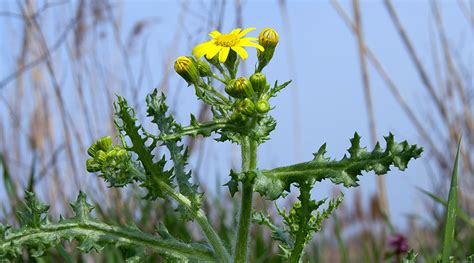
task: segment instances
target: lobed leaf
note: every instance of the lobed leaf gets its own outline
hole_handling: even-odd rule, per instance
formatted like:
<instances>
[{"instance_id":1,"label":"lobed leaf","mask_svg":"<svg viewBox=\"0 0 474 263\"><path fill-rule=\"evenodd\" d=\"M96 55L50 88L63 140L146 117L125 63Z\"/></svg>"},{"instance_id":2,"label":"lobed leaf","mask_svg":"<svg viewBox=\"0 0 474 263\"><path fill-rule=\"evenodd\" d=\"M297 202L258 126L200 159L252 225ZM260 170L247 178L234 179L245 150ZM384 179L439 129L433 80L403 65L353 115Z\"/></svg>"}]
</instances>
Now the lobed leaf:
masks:
<instances>
[{"instance_id":1,"label":"lobed leaf","mask_svg":"<svg viewBox=\"0 0 474 263\"><path fill-rule=\"evenodd\" d=\"M190 182L191 178L191 172L186 170L186 165L189 156L187 150L178 142L182 139L178 136L177 138L165 140L163 143L169 151L171 160L173 161L173 173L178 185L180 193L187 197L191 200L193 209L199 209L202 202L202 194L198 192L198 185L193 184ZM148 116L152 118L152 122L156 124L161 133L166 134L172 134L182 131L182 127L174 119L171 115L167 115L168 107L165 102L166 98L162 93L159 97L156 88L152 93L147 96ZM204 136L208 136L212 130L202 129L195 129L196 134L201 134ZM191 119L191 125L198 126L197 120L194 118ZM186 209L182 209L182 210L186 216Z\"/></svg>"},{"instance_id":2,"label":"lobed leaf","mask_svg":"<svg viewBox=\"0 0 474 263\"><path fill-rule=\"evenodd\" d=\"M360 146L360 136L356 133L351 140L351 146L348 150L349 156L345 156L340 160L335 160L325 157L326 149L326 144L322 145L318 151L314 156L313 160L288 166L275 168L270 170L261 170L253 171L255 174L255 184L254 189L270 200L274 200L283 195L285 191L289 191L290 185L294 183L302 183L309 180L321 181L327 179L331 180L334 184L342 184L346 187L352 187L357 186L358 178L364 170L366 172L372 171L379 175L387 173L392 165L403 171L407 166L409 161L413 158L418 158L424 150L416 145L411 145L404 141L399 143L395 142L393 134L390 133L385 139L386 143L386 149L382 149L378 142L374 149L370 152Z\"/></svg>"},{"instance_id":3,"label":"lobed leaf","mask_svg":"<svg viewBox=\"0 0 474 263\"><path fill-rule=\"evenodd\" d=\"M49 248L55 247L61 244L62 240L70 241L75 240L78 242L78 249L84 252L88 252L92 250L101 251L106 245L110 244L117 247L135 249L141 247L140 251L146 251L145 247L156 251L162 253L176 257L184 257L212 261L214 260L214 256L211 250L206 246L199 244L189 244L181 242L175 239L161 239L156 236L144 233L136 227L122 227L110 225L96 221L89 214L93 207L86 202L86 196L81 192L78 197L76 202L71 205L75 213L74 217L67 219L61 218L58 223L51 223L44 219L46 216L47 206L39 202L33 193L26 194L26 206L22 214L30 214L34 218L26 224L22 224L20 228L14 228L0 224L0 262L9 262L14 259L22 256L22 250L27 249L33 257L38 257L43 255Z\"/></svg>"},{"instance_id":4,"label":"lobed leaf","mask_svg":"<svg viewBox=\"0 0 474 263\"><path fill-rule=\"evenodd\" d=\"M119 131L124 133L123 135L129 137L132 144L129 149L137 154L138 159L144 168L146 177L142 185L149 191L147 197L148 198L155 199L158 197L165 197L160 190L160 184L157 182L162 182L169 186L173 186L172 181L172 171L168 170L165 170L166 161L164 155L159 161L155 162L153 153L152 152L156 145L156 141L152 138L153 142L148 147L146 143L150 138L146 136L142 136L140 133L142 129L141 125L137 125L134 110L128 106L127 102L123 97L119 96L115 108L117 119L115 122Z\"/></svg>"}]
</instances>

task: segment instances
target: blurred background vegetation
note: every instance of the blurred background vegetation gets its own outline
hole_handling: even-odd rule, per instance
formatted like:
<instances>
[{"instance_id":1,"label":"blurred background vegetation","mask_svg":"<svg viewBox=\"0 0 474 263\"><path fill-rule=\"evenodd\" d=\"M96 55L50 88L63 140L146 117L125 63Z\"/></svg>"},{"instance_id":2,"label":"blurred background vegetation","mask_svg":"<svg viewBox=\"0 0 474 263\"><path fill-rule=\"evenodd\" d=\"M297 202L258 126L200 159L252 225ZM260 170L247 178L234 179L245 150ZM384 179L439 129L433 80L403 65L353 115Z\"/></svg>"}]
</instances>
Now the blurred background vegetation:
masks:
<instances>
[{"instance_id":1,"label":"blurred background vegetation","mask_svg":"<svg viewBox=\"0 0 474 263\"><path fill-rule=\"evenodd\" d=\"M474 253L474 128L473 109L474 87L474 1L360 1L249 1L233 0L211 1L60 1L0 1L1 62L0 76L0 221L14 224L19 222L15 212L22 205L23 191L28 189L37 193L43 201L51 205L52 220L57 220L59 214L70 214L69 203L82 188L96 204L96 215L108 222L124 224L135 222L142 229L152 233L161 221L176 236L186 240L202 238L193 223L184 224L173 211L174 204L167 201L148 203L141 200L142 192L132 187L120 190L110 189L98 178L85 172L86 148L101 136L114 134L113 102L117 93L132 101L141 119L145 119L144 96L156 86L167 94L171 109L184 121L191 111L202 120L209 118L209 109L195 101L191 93L173 72L172 64L177 56L190 53L192 47L206 38L206 33L216 29L224 32L236 27L275 27L280 33L279 60L272 65L271 79L294 78L292 86L275 111L281 131L275 134L274 140L287 140L290 145L275 143L265 149L259 160L268 166L281 162L301 161L326 140L325 133L335 133L340 144L332 143L342 151L355 129L361 129L370 144L381 138L382 130L394 128L399 138L410 136L425 148L425 155L417 169L411 169L394 184L385 182L384 177L367 176L373 183L375 192L354 191L308 248L305 262L379 262L396 250L393 239L407 240L408 246L420 254L419 259L429 262L435 260L440 250L446 208L434 199L446 199L457 141L463 136L459 184L459 205L469 218L458 222L454 255L461 258ZM227 171L239 162L235 149L195 138L184 142L189 145L195 179L202 182L202 190L206 192L206 207L221 235L231 244L237 210L227 190L221 186L227 179ZM270 232L255 224L252 231L252 262L278 262L278 247L270 241ZM81 256L72 251L73 244L65 244L73 260L119 262L127 252L109 248L101 255L92 254ZM323 45L310 46L317 39L330 39L331 34L345 35L343 43L334 43L333 51ZM356 80L346 89L315 93L314 89L336 89L338 79L347 77ZM335 83L323 82L327 87L319 87L310 74L329 74ZM275 211L275 205L256 196L256 209ZM384 35L365 34L379 19ZM326 186L322 192L314 194L323 197L342 190ZM427 180L408 185L402 182L422 174ZM340 61L334 56L328 58L338 66L322 63L325 54L340 54ZM383 61L387 54L400 57L395 66ZM56 250L45 261L63 261ZM418 32L428 32L429 41L420 43ZM332 28L326 17L337 20L340 26ZM251 72L251 61L242 65L243 72ZM409 207L402 216L395 207ZM324 25L324 31L317 31L317 23ZM298 131L304 128L311 130L305 135ZM306 18L297 17L304 8ZM346 49L354 56L346 60ZM294 200L290 195L281 205ZM319 123L313 127L306 122ZM427 26L419 29L419 22ZM339 72L327 72L339 68Z\"/></svg>"}]
</instances>

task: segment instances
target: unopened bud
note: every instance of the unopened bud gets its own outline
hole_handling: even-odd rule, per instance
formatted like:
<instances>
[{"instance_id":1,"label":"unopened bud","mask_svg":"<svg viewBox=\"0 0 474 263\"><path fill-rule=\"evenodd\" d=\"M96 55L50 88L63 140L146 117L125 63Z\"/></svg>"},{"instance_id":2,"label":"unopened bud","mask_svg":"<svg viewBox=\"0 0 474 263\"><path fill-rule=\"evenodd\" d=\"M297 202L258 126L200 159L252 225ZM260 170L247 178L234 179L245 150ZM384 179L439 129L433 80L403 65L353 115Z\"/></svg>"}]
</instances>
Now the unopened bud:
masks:
<instances>
[{"instance_id":1,"label":"unopened bud","mask_svg":"<svg viewBox=\"0 0 474 263\"><path fill-rule=\"evenodd\" d=\"M96 159L91 158L86 160L86 170L91 173L100 171L101 167L95 160Z\"/></svg>"},{"instance_id":2,"label":"unopened bud","mask_svg":"<svg viewBox=\"0 0 474 263\"><path fill-rule=\"evenodd\" d=\"M246 98L240 102L238 106L238 111L248 116L253 116L255 112L255 105L250 98Z\"/></svg>"},{"instance_id":3,"label":"unopened bud","mask_svg":"<svg viewBox=\"0 0 474 263\"><path fill-rule=\"evenodd\" d=\"M270 109L270 105L268 101L264 99L259 99L256 104L256 108L257 112L262 113L267 113Z\"/></svg>"},{"instance_id":4,"label":"unopened bud","mask_svg":"<svg viewBox=\"0 0 474 263\"><path fill-rule=\"evenodd\" d=\"M109 151L112 147L113 141L112 143L112 138L110 136L107 136L100 138L96 143L98 150L101 150L105 152Z\"/></svg>"},{"instance_id":5,"label":"unopened bud","mask_svg":"<svg viewBox=\"0 0 474 263\"><path fill-rule=\"evenodd\" d=\"M273 56L274 52L279 40L278 33L274 30L270 28L265 28L260 32L259 37L259 44L264 47L264 51L258 51L257 54L259 62L258 69L258 71L260 71L269 63Z\"/></svg>"},{"instance_id":6,"label":"unopened bud","mask_svg":"<svg viewBox=\"0 0 474 263\"><path fill-rule=\"evenodd\" d=\"M250 81L255 92L261 93L261 92L265 90L266 82L266 78L264 74L257 72L250 76Z\"/></svg>"},{"instance_id":7,"label":"unopened bud","mask_svg":"<svg viewBox=\"0 0 474 263\"><path fill-rule=\"evenodd\" d=\"M248 97L252 97L254 93L254 91L251 83L247 78L243 77L238 77L240 78L236 79L235 85L236 89L241 91Z\"/></svg>"},{"instance_id":8,"label":"unopened bud","mask_svg":"<svg viewBox=\"0 0 474 263\"><path fill-rule=\"evenodd\" d=\"M191 57L183 56L181 56L176 59L174 66L175 71L190 85L194 83L196 83L199 78L199 73L197 65Z\"/></svg>"},{"instance_id":9,"label":"unopened bud","mask_svg":"<svg viewBox=\"0 0 474 263\"><path fill-rule=\"evenodd\" d=\"M208 64L205 62L201 60L198 60L197 62L197 66L199 73L199 74L201 77L205 77L212 76L213 74Z\"/></svg>"}]
</instances>

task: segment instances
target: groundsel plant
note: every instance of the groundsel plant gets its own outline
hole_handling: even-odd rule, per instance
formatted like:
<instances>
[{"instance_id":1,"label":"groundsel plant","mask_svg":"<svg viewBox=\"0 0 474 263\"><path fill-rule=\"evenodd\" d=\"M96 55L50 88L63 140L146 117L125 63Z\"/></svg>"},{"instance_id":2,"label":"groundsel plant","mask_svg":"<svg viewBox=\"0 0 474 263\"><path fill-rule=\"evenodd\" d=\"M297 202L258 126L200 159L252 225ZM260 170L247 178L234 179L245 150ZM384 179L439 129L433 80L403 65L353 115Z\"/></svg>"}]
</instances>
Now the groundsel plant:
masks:
<instances>
[{"instance_id":1,"label":"groundsel plant","mask_svg":"<svg viewBox=\"0 0 474 263\"><path fill-rule=\"evenodd\" d=\"M115 106L115 124L118 132L115 146L111 137L102 137L88 149L87 171L102 177L112 187L123 187L130 184L136 184L147 192L144 198L152 202L158 198L173 199L183 219L197 222L207 243L186 243L170 235L163 224L158 226L156 233L146 233L131 224L127 226L110 225L96 219L90 214L93 208L82 191L71 205L75 215L52 223L47 217L48 206L39 202L34 193L26 192L25 203L20 213L20 227L0 224L0 258L6 261L19 257L25 248L33 256L41 256L50 248L59 247L64 240L76 240L78 249L84 252L99 251L109 244L132 251L129 260L135 262L145 261L148 252L152 251L160 254L167 259L179 261L248 262L249 231L252 224L259 224L269 228L281 251L281 256L288 262L300 262L305 246L322 226L323 220L329 217L343 200L342 194L334 199L317 201L312 199L311 192L316 182L327 180L345 187L355 187L362 172L373 172L378 175L386 174L392 166L404 171L410 159L419 157L423 149L405 142L396 142L392 133L385 137L386 145L384 149L378 142L372 151L360 146L360 137L356 132L346 155L338 160L325 157L326 145L320 146L310 161L269 169L259 169L257 165L257 147L270 139L270 135L276 126L276 120L269 114L273 108L269 101L289 85L290 81L280 84L276 81L271 85L263 71L272 59L279 40L278 32L269 28L263 29L257 38L243 37L256 28L236 29L225 35L215 30L209 34L212 39L196 46L192 51L193 56L178 56L174 65L175 71L194 89L196 97L211 108L213 116L211 121L201 123L191 114L189 125L179 124L169 112L165 96L156 89L146 97L147 116L159 130L159 134L152 134L137 122L136 114L125 98L118 96ZM240 206L233 244L224 244L210 223L202 207L203 195L198 185L192 183L192 173L187 166L188 153L181 140L187 136L212 136L219 142L229 142L239 145L241 149L241 170L230 172L229 180L226 184L232 196L240 192ZM298 199L289 210L277 208L281 223L277 224L267 213L257 213L252 210L252 200L255 192L270 201L285 197L290 191L291 186L298 188ZM248 54L244 47L256 48L258 61L253 74L248 77L238 75L239 63L247 58ZM167 155L156 154L165 152L161 148L167 148Z\"/></svg>"}]
</instances>

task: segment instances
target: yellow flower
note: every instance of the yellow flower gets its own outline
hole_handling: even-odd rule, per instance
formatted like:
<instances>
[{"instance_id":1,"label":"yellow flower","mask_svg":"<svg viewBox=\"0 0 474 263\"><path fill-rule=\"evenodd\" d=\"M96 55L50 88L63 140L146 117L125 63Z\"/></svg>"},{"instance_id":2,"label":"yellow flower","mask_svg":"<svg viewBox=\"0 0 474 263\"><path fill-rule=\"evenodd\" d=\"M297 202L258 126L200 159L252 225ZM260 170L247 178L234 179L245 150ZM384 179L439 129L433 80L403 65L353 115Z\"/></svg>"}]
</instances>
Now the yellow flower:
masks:
<instances>
[{"instance_id":1,"label":"yellow flower","mask_svg":"<svg viewBox=\"0 0 474 263\"><path fill-rule=\"evenodd\" d=\"M251 41L257 40L257 38L249 37L243 38L246 34L255 29L256 28L249 28L242 30L239 28L233 30L227 34L222 34L216 30L209 34L213 39L200 44L195 47L192 52L197 58L199 58L205 55L207 59L211 59L218 54L219 61L222 63L225 62L231 49L237 53L242 59L246 59L248 55L247 51L242 47L249 46L254 47L260 50L260 51L264 51L264 48L260 45Z\"/></svg>"}]
</instances>

